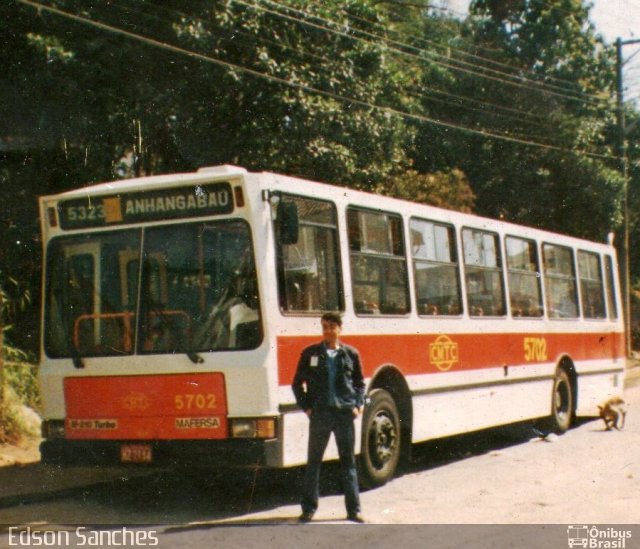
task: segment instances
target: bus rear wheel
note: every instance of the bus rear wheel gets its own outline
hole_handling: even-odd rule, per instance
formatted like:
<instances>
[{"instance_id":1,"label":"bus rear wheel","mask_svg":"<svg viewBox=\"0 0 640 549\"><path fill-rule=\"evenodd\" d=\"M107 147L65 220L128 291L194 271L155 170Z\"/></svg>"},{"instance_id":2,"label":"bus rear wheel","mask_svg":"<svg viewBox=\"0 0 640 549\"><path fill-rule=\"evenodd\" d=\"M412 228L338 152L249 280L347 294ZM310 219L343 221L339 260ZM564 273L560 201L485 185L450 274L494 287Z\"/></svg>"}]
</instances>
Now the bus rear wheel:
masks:
<instances>
[{"instance_id":1,"label":"bus rear wheel","mask_svg":"<svg viewBox=\"0 0 640 549\"><path fill-rule=\"evenodd\" d=\"M557 371L554 381L552 394L551 415L549 418L549 426L550 430L556 433L561 434L567 431L571 424L573 416L573 393L569 376L565 370L561 369Z\"/></svg>"},{"instance_id":2,"label":"bus rear wheel","mask_svg":"<svg viewBox=\"0 0 640 549\"><path fill-rule=\"evenodd\" d=\"M386 391L379 388L370 393L370 403L366 406L362 426L362 439L360 459L360 483L365 489L383 485L393 477L399 461L401 444L401 435L399 415L397 407L393 397Z\"/></svg>"}]
</instances>

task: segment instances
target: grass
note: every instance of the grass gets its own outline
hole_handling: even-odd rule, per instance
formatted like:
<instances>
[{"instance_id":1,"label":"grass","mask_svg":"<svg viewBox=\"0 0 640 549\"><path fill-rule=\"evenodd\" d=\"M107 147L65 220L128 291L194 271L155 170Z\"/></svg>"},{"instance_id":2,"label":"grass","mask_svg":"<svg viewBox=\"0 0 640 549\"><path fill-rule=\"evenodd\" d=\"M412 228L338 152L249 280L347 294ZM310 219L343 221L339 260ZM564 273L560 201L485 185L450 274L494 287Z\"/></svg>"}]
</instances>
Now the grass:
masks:
<instances>
[{"instance_id":1,"label":"grass","mask_svg":"<svg viewBox=\"0 0 640 549\"><path fill-rule=\"evenodd\" d=\"M37 381L37 366L35 358L20 350L9 346L4 346L4 368L5 386L3 392L2 406L0 410L0 442L13 443L19 443L29 438L39 437L39 429L33 415L26 407L38 411L40 403L40 398Z\"/></svg>"}]
</instances>

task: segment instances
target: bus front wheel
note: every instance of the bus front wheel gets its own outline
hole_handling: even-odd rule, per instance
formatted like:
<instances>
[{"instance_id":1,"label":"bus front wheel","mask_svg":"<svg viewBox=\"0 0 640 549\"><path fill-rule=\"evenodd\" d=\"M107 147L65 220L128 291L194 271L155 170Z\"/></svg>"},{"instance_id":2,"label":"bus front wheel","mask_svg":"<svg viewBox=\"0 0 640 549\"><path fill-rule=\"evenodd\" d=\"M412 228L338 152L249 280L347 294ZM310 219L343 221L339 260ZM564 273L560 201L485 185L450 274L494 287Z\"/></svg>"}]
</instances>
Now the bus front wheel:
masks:
<instances>
[{"instance_id":1,"label":"bus front wheel","mask_svg":"<svg viewBox=\"0 0 640 549\"><path fill-rule=\"evenodd\" d=\"M383 485L393 477L399 461L401 444L401 434L398 410L394 399L386 390L376 389L369 394L370 402L365 408L362 426L362 438L360 460L360 482L363 487L370 488Z\"/></svg>"}]
</instances>

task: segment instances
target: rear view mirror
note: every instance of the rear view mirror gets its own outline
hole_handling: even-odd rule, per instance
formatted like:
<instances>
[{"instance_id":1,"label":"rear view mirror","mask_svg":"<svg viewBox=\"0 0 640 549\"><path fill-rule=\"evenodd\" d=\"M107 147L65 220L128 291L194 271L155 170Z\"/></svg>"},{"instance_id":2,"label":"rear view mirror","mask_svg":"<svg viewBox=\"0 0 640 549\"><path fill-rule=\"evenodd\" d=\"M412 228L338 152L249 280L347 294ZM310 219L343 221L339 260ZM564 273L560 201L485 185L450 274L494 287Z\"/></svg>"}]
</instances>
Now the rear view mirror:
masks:
<instances>
[{"instance_id":1,"label":"rear view mirror","mask_svg":"<svg viewBox=\"0 0 640 549\"><path fill-rule=\"evenodd\" d=\"M277 218L278 232L280 244L285 245L295 244L298 242L299 220L297 205L293 202L279 201L277 208Z\"/></svg>"}]
</instances>

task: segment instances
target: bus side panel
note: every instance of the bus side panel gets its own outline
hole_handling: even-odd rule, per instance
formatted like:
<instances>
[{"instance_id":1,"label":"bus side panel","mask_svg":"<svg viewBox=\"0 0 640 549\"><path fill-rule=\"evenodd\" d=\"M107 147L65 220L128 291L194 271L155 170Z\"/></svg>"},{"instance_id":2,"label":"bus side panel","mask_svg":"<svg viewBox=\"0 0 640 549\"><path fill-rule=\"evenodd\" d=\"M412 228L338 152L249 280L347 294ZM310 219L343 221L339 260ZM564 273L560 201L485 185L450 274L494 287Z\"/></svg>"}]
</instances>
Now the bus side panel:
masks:
<instances>
[{"instance_id":1,"label":"bus side panel","mask_svg":"<svg viewBox=\"0 0 640 549\"><path fill-rule=\"evenodd\" d=\"M413 397L413 434L412 441L416 442L484 429L548 415L551 408L551 396L553 384L551 379L543 379L511 384L472 388L463 388L446 392L418 395Z\"/></svg>"},{"instance_id":2,"label":"bus side panel","mask_svg":"<svg viewBox=\"0 0 640 549\"><path fill-rule=\"evenodd\" d=\"M578 390L578 397L576 415L581 416L596 416L599 414L598 405L602 405L605 401L613 396L621 396L623 392L623 370L611 372L587 373L578 376L577 386Z\"/></svg>"}]
</instances>

